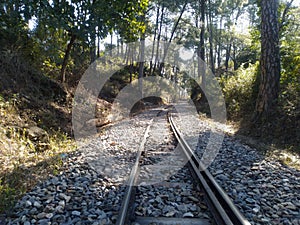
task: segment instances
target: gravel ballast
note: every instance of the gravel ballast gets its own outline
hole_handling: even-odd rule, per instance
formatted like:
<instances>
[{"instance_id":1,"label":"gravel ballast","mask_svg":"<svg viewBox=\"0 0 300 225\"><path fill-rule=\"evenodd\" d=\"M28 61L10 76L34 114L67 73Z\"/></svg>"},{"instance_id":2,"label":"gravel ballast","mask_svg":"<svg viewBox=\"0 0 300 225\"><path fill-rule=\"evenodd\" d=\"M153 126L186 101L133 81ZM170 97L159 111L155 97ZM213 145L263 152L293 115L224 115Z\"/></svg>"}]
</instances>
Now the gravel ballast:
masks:
<instances>
[{"instance_id":1,"label":"gravel ballast","mask_svg":"<svg viewBox=\"0 0 300 225\"><path fill-rule=\"evenodd\" d=\"M114 224L121 204L124 190L124 185L129 173L142 137L152 118L156 117L158 110L150 110L134 117L120 121L106 128L99 137L95 137L87 144L74 153L61 156L63 163L63 168L57 175L53 175L47 180L38 184L34 189L24 195L17 203L7 219L7 224ZM296 225L300 224L300 171L284 165L274 157L266 157L254 148L249 147L233 137L225 135L216 156L208 169L252 225L271 224ZM154 216L207 217L205 206L195 200L201 198L201 189L195 192L191 182L186 180L187 173L186 168L181 168L174 176L170 177L169 184L174 180L173 185L163 187L139 184L138 191L136 214L141 215ZM224 125L182 114L173 118L189 143L196 148L196 153L201 157L206 154L208 139L214 136L218 138L222 137ZM158 125L157 121L156 129L160 129L159 137L166 137L165 142L161 140L161 147L155 138L148 142L149 155L151 158L151 151L162 151L158 148L172 149L166 129L163 125ZM212 141L212 145L217 144Z\"/></svg>"}]
</instances>

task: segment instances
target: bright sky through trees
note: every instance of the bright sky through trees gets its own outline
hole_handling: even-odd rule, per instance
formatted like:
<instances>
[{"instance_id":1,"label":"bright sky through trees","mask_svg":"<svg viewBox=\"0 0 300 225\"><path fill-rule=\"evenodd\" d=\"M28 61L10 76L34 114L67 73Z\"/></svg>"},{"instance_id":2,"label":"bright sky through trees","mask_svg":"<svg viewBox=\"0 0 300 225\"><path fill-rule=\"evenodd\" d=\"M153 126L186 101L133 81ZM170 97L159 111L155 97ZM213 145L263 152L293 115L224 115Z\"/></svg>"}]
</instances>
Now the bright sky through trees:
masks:
<instances>
[{"instance_id":1,"label":"bright sky through trees","mask_svg":"<svg viewBox=\"0 0 300 225\"><path fill-rule=\"evenodd\" d=\"M242 15L239 19L238 22L235 27L236 31L243 34L248 34L249 20L248 16L245 14L246 15ZM36 23L36 18L34 17L33 19L29 20L29 24L28 25L30 30L31 30L35 27ZM110 35L108 35L108 37L101 41L102 46L101 47L102 50L104 50L104 48L103 44L106 43L110 43L111 39ZM300 7L300 0L294 0L293 3L294 6L296 6ZM116 37L114 34L113 39L113 44L116 44L117 40L116 41ZM284 0L282 1L286 1L288 0Z\"/></svg>"}]
</instances>

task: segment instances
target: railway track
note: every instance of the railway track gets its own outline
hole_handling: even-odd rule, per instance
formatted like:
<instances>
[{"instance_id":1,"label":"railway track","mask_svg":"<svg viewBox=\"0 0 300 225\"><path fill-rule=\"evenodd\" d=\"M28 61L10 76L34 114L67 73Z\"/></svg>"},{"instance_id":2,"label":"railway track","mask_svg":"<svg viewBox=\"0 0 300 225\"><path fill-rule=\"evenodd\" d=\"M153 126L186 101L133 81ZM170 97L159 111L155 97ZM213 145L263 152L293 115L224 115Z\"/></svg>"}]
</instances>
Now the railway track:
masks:
<instances>
[{"instance_id":1,"label":"railway track","mask_svg":"<svg viewBox=\"0 0 300 225\"><path fill-rule=\"evenodd\" d=\"M177 125L192 149L189 149L182 138L176 139L167 120L167 109L157 108L152 108L108 127L97 137L75 152L62 157L63 166L58 175L49 175L49 178L24 195L2 221L6 220L6 224L116 224L117 219L119 224L227 224L249 224L228 200L227 194L223 195L216 183L206 171L202 171L200 161L193 154L193 150L201 159L210 157L204 154L212 134L212 127L220 124L209 124L202 120L197 123L195 118L188 113L188 108L183 104L180 116L173 115L175 131ZM237 140L229 137L225 137L218 154L209 168L214 177L234 202L236 206L252 224L284 224L293 225L299 224L299 171L288 167L273 159L258 154L256 150L242 144ZM126 182L135 162L138 161L136 180L130 191L125 192L129 187ZM152 118L153 120L141 151L140 160L136 161L136 156L144 134ZM165 178L156 176L160 170L169 169L172 175ZM183 160L179 169L172 171L174 164ZM126 208L123 200L130 192L130 197ZM120 222L121 210L125 210L124 220ZM186 151L176 147L178 141ZM176 132L177 136L181 137L180 132ZM201 184L201 180L205 181L206 185ZM183 163L190 164L189 168ZM186 159L188 155L190 163Z\"/></svg>"},{"instance_id":2,"label":"railway track","mask_svg":"<svg viewBox=\"0 0 300 225\"><path fill-rule=\"evenodd\" d=\"M200 187L200 193L202 193L205 203L208 207L211 218L204 217L195 217L191 213L187 213L179 217L171 214L167 217L157 216L153 217L149 216L138 216L135 212L136 204L137 186L142 182L140 173L146 165L143 165L144 158L149 154L145 147L153 121L148 125L141 143L133 166L128 180L121 207L118 216L116 224L120 225L123 224L129 225L130 224L181 224L185 225L202 224L248 225L250 224L239 211L232 202L227 195L218 184L210 173L206 170L204 170L199 158L195 154L184 139L173 121L171 114L167 113L165 115L174 136L180 147L180 155L175 155L176 160L185 157L185 160L188 162L185 169L188 168L184 173L190 173L189 176L192 176L197 187ZM198 202L203 202L202 194L200 194L196 197L202 198ZM192 196L189 197L197 202L199 200ZM157 186L162 185L166 185L161 181ZM172 165L164 165L167 167L172 167ZM160 111L157 115L161 115L162 111ZM175 166L174 171L179 169ZM164 167L161 163L159 167ZM172 187L170 191L175 190ZM207 206L203 206L204 210Z\"/></svg>"}]
</instances>

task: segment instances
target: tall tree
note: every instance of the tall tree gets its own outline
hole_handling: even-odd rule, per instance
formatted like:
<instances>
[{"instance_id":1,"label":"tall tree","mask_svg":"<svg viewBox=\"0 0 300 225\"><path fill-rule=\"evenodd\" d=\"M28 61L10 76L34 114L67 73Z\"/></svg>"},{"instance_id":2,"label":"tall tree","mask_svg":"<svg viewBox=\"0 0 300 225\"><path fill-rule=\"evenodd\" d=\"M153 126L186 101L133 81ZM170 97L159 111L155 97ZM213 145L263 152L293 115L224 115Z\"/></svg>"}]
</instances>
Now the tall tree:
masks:
<instances>
[{"instance_id":1,"label":"tall tree","mask_svg":"<svg viewBox=\"0 0 300 225\"><path fill-rule=\"evenodd\" d=\"M200 37L197 54L198 54L198 77L200 78L201 75L201 80L203 91L204 94L206 86L205 61L205 19L205 1L207 0L199 0L200 21Z\"/></svg>"},{"instance_id":2,"label":"tall tree","mask_svg":"<svg viewBox=\"0 0 300 225\"><path fill-rule=\"evenodd\" d=\"M159 5L155 8L157 8L156 15L156 19L154 31L154 35L152 49L151 53L150 68L149 74L152 74L153 62L155 47L157 32L158 30L159 20L160 6ZM159 40L158 43L156 44L159 44Z\"/></svg>"},{"instance_id":3,"label":"tall tree","mask_svg":"<svg viewBox=\"0 0 300 225\"><path fill-rule=\"evenodd\" d=\"M117 1L113 0L106 1L102 0L76 0L72 1L66 0L56 0L52 1L39 1L36 8L38 21L45 21L45 23L49 28L60 29L64 30L69 36L66 46L60 74L63 83L65 80L65 76L71 52L75 44L78 46L83 45L89 45L91 62L95 59L96 47L96 37L101 38L105 38L109 33L117 30L122 38L129 40L137 38L140 31L144 29L143 21L140 21L139 18L148 5L148 0L134 1L121 0Z\"/></svg>"},{"instance_id":4,"label":"tall tree","mask_svg":"<svg viewBox=\"0 0 300 225\"><path fill-rule=\"evenodd\" d=\"M208 19L208 23L209 39L209 52L210 64L211 70L214 75L215 71L215 64L214 60L213 43L213 30L212 13L212 7L211 0L208 0L208 2L209 8L207 17Z\"/></svg>"},{"instance_id":5,"label":"tall tree","mask_svg":"<svg viewBox=\"0 0 300 225\"><path fill-rule=\"evenodd\" d=\"M272 111L275 107L277 102L279 91L280 69L280 57L279 34L278 9L279 0L262 0L260 4L261 4L261 56L260 60L261 78L259 91L257 99L255 113L254 118L256 122L259 119L263 116L268 116Z\"/></svg>"},{"instance_id":6,"label":"tall tree","mask_svg":"<svg viewBox=\"0 0 300 225\"><path fill-rule=\"evenodd\" d=\"M164 62L168 53L168 50L178 26L181 19L188 3L188 1L186 0L184 4L181 9L180 14L174 25L172 29L171 35L167 43L166 42L166 47L165 47L162 59L162 63L160 65L159 70L159 74L162 75L162 70L164 66Z\"/></svg>"},{"instance_id":7,"label":"tall tree","mask_svg":"<svg viewBox=\"0 0 300 225\"><path fill-rule=\"evenodd\" d=\"M153 67L152 74L154 74L156 67L159 62L159 54L161 35L162 31L163 21L165 13L164 14L165 7L163 4L162 6L160 19L158 32L157 39L156 53L154 66Z\"/></svg>"}]
</instances>

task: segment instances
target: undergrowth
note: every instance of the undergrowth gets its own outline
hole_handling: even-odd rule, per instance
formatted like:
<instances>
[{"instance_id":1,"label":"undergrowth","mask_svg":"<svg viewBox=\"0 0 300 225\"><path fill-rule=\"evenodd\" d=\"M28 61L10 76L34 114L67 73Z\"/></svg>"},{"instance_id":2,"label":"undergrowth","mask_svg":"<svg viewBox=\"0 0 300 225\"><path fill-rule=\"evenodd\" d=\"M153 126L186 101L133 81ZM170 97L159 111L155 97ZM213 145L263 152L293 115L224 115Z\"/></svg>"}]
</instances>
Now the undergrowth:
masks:
<instances>
[{"instance_id":1,"label":"undergrowth","mask_svg":"<svg viewBox=\"0 0 300 225\"><path fill-rule=\"evenodd\" d=\"M61 156L65 153L76 149L75 141L60 131L54 132L49 138L49 148L45 151L41 152L36 149L34 143L29 138L24 135L25 132L21 133L17 130L12 129L8 130L0 124L0 147L1 151L0 166L0 213L7 212L11 209L17 199L21 197L21 195L32 188L40 181L48 177L49 174L57 174L62 164ZM0 110L3 114L3 109Z\"/></svg>"},{"instance_id":2,"label":"undergrowth","mask_svg":"<svg viewBox=\"0 0 300 225\"><path fill-rule=\"evenodd\" d=\"M254 123L251 119L255 109L255 105L258 92L259 82L259 63L250 65L247 69L241 67L230 76L223 75L218 79L222 88L226 104L228 118L232 124L236 127L238 134L253 138L268 145L271 149L286 150L300 155L300 135L299 131L300 121L300 76L298 70L288 75L286 75L283 69L280 84L281 82L281 89L279 94L278 105L277 109L269 117L258 123Z\"/></svg>"},{"instance_id":3,"label":"undergrowth","mask_svg":"<svg viewBox=\"0 0 300 225\"><path fill-rule=\"evenodd\" d=\"M234 119L239 118L246 114L250 114L254 111L254 107L256 98L257 84L257 77L258 63L254 64L250 64L248 68L244 69L245 68L241 67L236 71L234 75L226 76L220 76L219 80L225 99L226 106L229 119Z\"/></svg>"}]
</instances>

